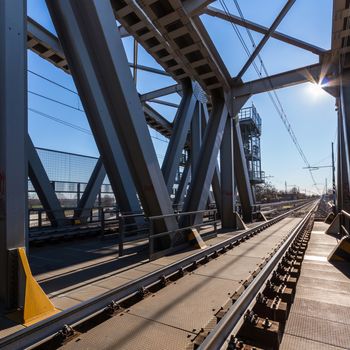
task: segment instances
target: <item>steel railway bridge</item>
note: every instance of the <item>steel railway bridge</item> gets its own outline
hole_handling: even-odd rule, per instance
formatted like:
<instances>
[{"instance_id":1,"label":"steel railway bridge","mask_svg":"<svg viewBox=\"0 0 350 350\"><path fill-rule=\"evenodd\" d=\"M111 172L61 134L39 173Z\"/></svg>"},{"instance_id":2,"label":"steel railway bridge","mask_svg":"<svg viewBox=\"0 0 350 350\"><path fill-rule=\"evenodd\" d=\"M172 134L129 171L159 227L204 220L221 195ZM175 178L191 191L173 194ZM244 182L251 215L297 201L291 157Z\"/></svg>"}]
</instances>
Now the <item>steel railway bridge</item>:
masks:
<instances>
[{"instance_id":1,"label":"steel railway bridge","mask_svg":"<svg viewBox=\"0 0 350 350\"><path fill-rule=\"evenodd\" d=\"M2 0L0 4L0 112L0 289L1 313L0 348L56 347L139 349L219 349L223 346L230 349L240 349L247 344L256 348L278 348L284 331L282 347L286 349L322 345L324 349L349 348L350 342L343 335L350 319L324 319L327 312L350 312L349 296L350 164L350 55L350 4L348 0L333 0L332 49L326 50L276 30L297 0L288 0L269 28L215 8L212 0L45 0L58 37L27 16L26 0ZM285 204L285 209L266 219L263 209L256 205L238 117L240 111L252 96L307 82L320 84L325 91L334 97L338 115L338 134L336 204L331 214L325 199ZM73 78L100 155L76 207L67 212L60 202L28 132L27 121L27 49L32 51ZM203 13L262 34L262 38L236 76L231 76L200 17ZM317 55L319 59L315 64L251 81L241 79L271 37ZM43 234L30 232L28 221L28 176L38 196L51 228ZM120 211L99 215L97 230L92 219L95 201L107 174ZM57 254L68 254L69 249L76 249L89 260L91 251L117 251L116 263L109 262L110 255L91 258L95 265L78 260L73 262L61 260L47 272L38 261L49 260ZM137 91L134 79L139 70L170 77L177 83L143 94ZM86 232L100 232L105 240L93 238L83 251L81 241L60 243L60 253L51 248L29 246L29 242L66 238L72 233ZM121 38L131 36L163 69L157 69L138 64L136 50L133 63L128 61ZM181 96L174 121L170 122L151 106L150 102L166 103L157 99L175 93ZM159 165L148 127L169 139L163 165ZM333 342L327 341L322 331L307 330L308 315L301 314L304 304L315 321L332 328L336 335ZM207 206L212 188L215 207ZM325 292L334 295L335 302L326 301ZM315 221L328 214L328 224ZM314 286L318 283L324 286L323 294ZM107 247L105 242L115 238L116 242ZM313 305L306 288L311 289ZM332 276L327 279L320 269ZM173 199L174 184L177 190Z\"/></svg>"}]
</instances>

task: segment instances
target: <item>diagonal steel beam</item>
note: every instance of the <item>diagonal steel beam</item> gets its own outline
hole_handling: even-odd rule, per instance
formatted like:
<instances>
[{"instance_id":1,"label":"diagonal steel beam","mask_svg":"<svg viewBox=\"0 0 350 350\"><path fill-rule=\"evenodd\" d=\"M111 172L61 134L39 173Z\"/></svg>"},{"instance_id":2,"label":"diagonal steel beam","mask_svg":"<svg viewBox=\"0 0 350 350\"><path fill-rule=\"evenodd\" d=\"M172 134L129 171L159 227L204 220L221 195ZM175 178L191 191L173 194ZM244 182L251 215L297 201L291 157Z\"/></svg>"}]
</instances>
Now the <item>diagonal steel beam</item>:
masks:
<instances>
[{"instance_id":1,"label":"diagonal steel beam","mask_svg":"<svg viewBox=\"0 0 350 350\"><path fill-rule=\"evenodd\" d=\"M270 27L267 32L259 43L242 68L238 74L236 78L237 80L241 79L241 78L250 66L255 59L259 54L262 49L273 33L286 15L294 4L296 0L288 0L287 2Z\"/></svg>"},{"instance_id":2,"label":"diagonal steel beam","mask_svg":"<svg viewBox=\"0 0 350 350\"><path fill-rule=\"evenodd\" d=\"M173 125L173 131L167 149L162 167L162 171L168 192L171 193L174 184L176 173L179 167L181 155L187 139L188 129L189 131L192 119L194 114L197 101L193 93L192 82L188 81L183 83L183 95L180 106L176 114Z\"/></svg>"},{"instance_id":3,"label":"diagonal steel beam","mask_svg":"<svg viewBox=\"0 0 350 350\"><path fill-rule=\"evenodd\" d=\"M105 136L112 136L120 141L121 151L118 155L113 149L116 158L124 155L127 167L131 173L121 172L122 180L129 176L130 186L134 183L144 211L147 216L153 216L173 213L171 202L144 117L142 106L133 81L120 35L116 28L110 0L87 0L82 3L71 0L63 0L58 2L54 0L47 0L48 7L65 53L80 95L96 138L96 142L105 143ZM178 227L176 220L172 218L166 218L163 225L158 225L155 229L173 231ZM100 152L107 170L107 161L112 157L107 153ZM113 164L118 161L114 157Z\"/></svg>"},{"instance_id":4,"label":"diagonal steel beam","mask_svg":"<svg viewBox=\"0 0 350 350\"><path fill-rule=\"evenodd\" d=\"M156 98L168 95L182 91L182 87L181 84L174 84L174 85L148 92L144 94L140 95L140 98L141 102L150 101L148 100L156 99Z\"/></svg>"},{"instance_id":5,"label":"diagonal steel beam","mask_svg":"<svg viewBox=\"0 0 350 350\"><path fill-rule=\"evenodd\" d=\"M106 171L102 161L101 156L97 161L92 173L87 184L82 196L77 205L77 208L75 212L75 216L80 218L84 220L88 217L90 213L90 209L94 207L94 204L99 193L104 180L106 176Z\"/></svg>"},{"instance_id":6,"label":"diagonal steel beam","mask_svg":"<svg viewBox=\"0 0 350 350\"><path fill-rule=\"evenodd\" d=\"M216 161L215 168L211 184L212 186L216 207L219 213L221 213L221 178L219 165L218 161ZM207 106L206 104L202 104L202 108L203 112L202 117L202 136L204 137L206 127L207 127L209 119L209 115Z\"/></svg>"},{"instance_id":7,"label":"diagonal steel beam","mask_svg":"<svg viewBox=\"0 0 350 350\"><path fill-rule=\"evenodd\" d=\"M232 14L231 13L227 14L223 11L211 6L206 7L208 8L204 8L203 13L215 17L217 17L226 21L234 23L238 25L260 33L266 35L268 32L269 28L253 22ZM270 35L275 39L297 47L311 52L317 55L321 55L326 54L327 50L290 36L277 31L275 31Z\"/></svg>"},{"instance_id":8,"label":"diagonal steel beam","mask_svg":"<svg viewBox=\"0 0 350 350\"><path fill-rule=\"evenodd\" d=\"M36 150L29 135L28 134L27 141L28 169L28 174L31 181L43 207L45 209L52 226L62 226L65 222L65 216L63 210L57 197L54 189L48 177L44 167Z\"/></svg>"},{"instance_id":9,"label":"diagonal steel beam","mask_svg":"<svg viewBox=\"0 0 350 350\"><path fill-rule=\"evenodd\" d=\"M205 133L202 144L199 157L190 186L188 195L185 200L184 211L193 211L204 210L206 206L210 187L212 180L216 164L224 127L228 112L223 96L213 96L213 107Z\"/></svg>"},{"instance_id":10,"label":"diagonal steel beam","mask_svg":"<svg viewBox=\"0 0 350 350\"><path fill-rule=\"evenodd\" d=\"M53 2L47 1L57 31L60 35L60 39L72 72L73 77L86 112L89 123L95 137L95 140L110 180L112 187L122 211L129 212L140 212L140 206L127 162L122 151L122 147L118 136L114 128L109 112L108 107L104 100L98 78L88 51L88 46L84 40L76 17L74 15L68 1ZM67 18L70 25L64 25Z\"/></svg>"},{"instance_id":11,"label":"diagonal steel beam","mask_svg":"<svg viewBox=\"0 0 350 350\"><path fill-rule=\"evenodd\" d=\"M182 210L183 203L188 185L190 181L191 169L191 156L190 156L186 163L186 164L184 168L180 182L175 195L174 204L180 207L179 209Z\"/></svg>"},{"instance_id":12,"label":"diagonal steel beam","mask_svg":"<svg viewBox=\"0 0 350 350\"><path fill-rule=\"evenodd\" d=\"M28 30L27 43L27 47L44 59L53 64L67 73L70 74L69 68L59 41L57 37L43 27L35 21L29 17L27 17L27 26ZM145 113L145 117L148 123L151 127L159 132L165 137L169 137L171 133L171 124L150 106L144 102L143 107ZM167 72L154 68L141 65L137 65L138 69L161 75L170 76ZM133 63L129 63L130 68L134 66Z\"/></svg>"}]
</instances>

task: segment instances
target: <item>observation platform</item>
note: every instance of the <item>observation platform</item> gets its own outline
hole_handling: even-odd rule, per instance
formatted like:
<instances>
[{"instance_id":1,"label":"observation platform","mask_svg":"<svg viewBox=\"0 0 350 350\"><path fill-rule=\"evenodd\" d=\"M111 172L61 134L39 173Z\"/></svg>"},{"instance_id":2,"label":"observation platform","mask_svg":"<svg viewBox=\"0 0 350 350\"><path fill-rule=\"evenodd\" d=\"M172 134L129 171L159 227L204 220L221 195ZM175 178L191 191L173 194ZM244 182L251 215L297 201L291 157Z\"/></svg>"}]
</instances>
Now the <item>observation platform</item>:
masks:
<instances>
[{"instance_id":1,"label":"observation platform","mask_svg":"<svg viewBox=\"0 0 350 350\"><path fill-rule=\"evenodd\" d=\"M339 241L335 238L324 233L329 225L321 222L315 222L302 266L296 290L295 298L287 321L280 349L285 350L303 349L316 350L350 349L350 339L349 335L350 323L350 263L331 263L327 261L327 257Z\"/></svg>"}]
</instances>

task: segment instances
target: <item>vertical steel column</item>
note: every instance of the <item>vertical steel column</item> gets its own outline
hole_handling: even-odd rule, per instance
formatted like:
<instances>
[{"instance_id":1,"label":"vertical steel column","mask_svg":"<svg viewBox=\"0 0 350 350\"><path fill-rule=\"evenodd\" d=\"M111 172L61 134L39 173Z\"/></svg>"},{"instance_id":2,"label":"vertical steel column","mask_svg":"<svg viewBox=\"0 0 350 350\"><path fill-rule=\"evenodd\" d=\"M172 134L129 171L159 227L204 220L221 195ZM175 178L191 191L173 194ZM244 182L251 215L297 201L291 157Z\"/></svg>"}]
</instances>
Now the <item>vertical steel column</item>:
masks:
<instances>
[{"instance_id":1,"label":"vertical steel column","mask_svg":"<svg viewBox=\"0 0 350 350\"><path fill-rule=\"evenodd\" d=\"M234 165L233 136L232 130L233 126L233 121L231 117L228 117L226 121L223 137L220 150L220 160L221 182L221 219L223 228L236 228L236 222L234 214L235 208L234 183Z\"/></svg>"},{"instance_id":2,"label":"vertical steel column","mask_svg":"<svg viewBox=\"0 0 350 350\"><path fill-rule=\"evenodd\" d=\"M171 203L165 182L161 172L144 116L141 103L134 84L120 35L117 29L111 5L109 0L86 0L82 2L71 0L46 0L57 32L75 81L97 141L101 146L107 138L111 144L113 140L119 139L124 156L132 177L130 178L125 168L120 173L122 179L131 183L133 179L144 210L147 216L169 214L173 212ZM113 177L107 166L107 160L112 158L112 154L100 150L106 169L111 181ZM178 227L175 219L167 219L164 226L168 230L172 230ZM116 148L109 145L110 153L114 153L113 166L123 154L116 154Z\"/></svg>"},{"instance_id":3,"label":"vertical steel column","mask_svg":"<svg viewBox=\"0 0 350 350\"><path fill-rule=\"evenodd\" d=\"M242 212L243 220L246 222L252 222L252 210L254 202L249 176L242 139L240 127L238 117L237 115L238 111L237 111L234 118L233 123L233 132L234 164L234 170L236 182L237 185ZM243 104L247 101L249 97L241 97L238 99L243 99Z\"/></svg>"},{"instance_id":4,"label":"vertical steel column","mask_svg":"<svg viewBox=\"0 0 350 350\"><path fill-rule=\"evenodd\" d=\"M169 142L162 167L162 171L169 194L172 192L173 187L177 170L178 170L180 162L180 158L187 139L188 130L189 130L195 109L198 104L194 95L193 96L192 82L189 80L182 83L183 96L174 120L174 125L172 135Z\"/></svg>"},{"instance_id":5,"label":"vertical steel column","mask_svg":"<svg viewBox=\"0 0 350 350\"><path fill-rule=\"evenodd\" d=\"M0 300L8 307L17 306L17 294L24 290L21 285L17 282L18 270L10 257L9 250L25 246L26 240L27 218L27 192L28 188L26 148L27 130L27 52L26 43L27 39L26 30L26 0L1 0L0 5L0 129L0 280Z\"/></svg>"},{"instance_id":6,"label":"vertical steel column","mask_svg":"<svg viewBox=\"0 0 350 350\"><path fill-rule=\"evenodd\" d=\"M64 212L57 197L54 189L49 179L44 167L36 150L29 135L27 137L28 172L28 174L31 181L43 207L47 211L47 215L50 221L52 226L62 226L65 222L65 217Z\"/></svg>"},{"instance_id":7,"label":"vertical steel column","mask_svg":"<svg viewBox=\"0 0 350 350\"><path fill-rule=\"evenodd\" d=\"M343 205L343 196L342 175L342 156L343 150L342 150L344 142L342 139L343 137L342 124L342 120L340 106L339 107L340 102L338 98L337 102L338 108L338 130L337 151L337 200L336 209L338 213L342 211Z\"/></svg>"},{"instance_id":8,"label":"vertical steel column","mask_svg":"<svg viewBox=\"0 0 350 350\"><path fill-rule=\"evenodd\" d=\"M350 72L343 71L340 75L340 102L341 128L341 176L342 198L342 208L340 209L350 212L350 155L350 80Z\"/></svg>"},{"instance_id":9,"label":"vertical steel column","mask_svg":"<svg viewBox=\"0 0 350 350\"><path fill-rule=\"evenodd\" d=\"M186 163L179 185L179 186L176 193L174 201L174 204L182 207L188 183L190 182L191 168L191 153Z\"/></svg>"},{"instance_id":10,"label":"vertical steel column","mask_svg":"<svg viewBox=\"0 0 350 350\"><path fill-rule=\"evenodd\" d=\"M106 176L106 171L103 164L101 157L100 157L97 162L90 177L82 196L78 203L77 208L75 212L75 216L83 220L86 220L90 213L90 209L94 206L97 196L101 189L101 187Z\"/></svg>"}]
</instances>

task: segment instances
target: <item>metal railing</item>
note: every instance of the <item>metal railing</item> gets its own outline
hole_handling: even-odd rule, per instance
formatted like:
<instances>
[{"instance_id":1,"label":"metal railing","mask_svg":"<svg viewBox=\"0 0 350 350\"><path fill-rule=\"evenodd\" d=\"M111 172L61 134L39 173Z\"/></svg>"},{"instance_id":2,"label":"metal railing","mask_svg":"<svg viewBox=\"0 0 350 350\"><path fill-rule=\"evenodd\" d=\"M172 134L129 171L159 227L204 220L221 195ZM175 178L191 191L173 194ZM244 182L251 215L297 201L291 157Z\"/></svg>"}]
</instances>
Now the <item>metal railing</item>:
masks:
<instances>
[{"instance_id":1,"label":"metal railing","mask_svg":"<svg viewBox=\"0 0 350 350\"><path fill-rule=\"evenodd\" d=\"M119 221L119 247L118 252L119 256L123 256L124 252L124 244L130 242L135 242L143 241L149 237L147 233L149 229L149 224L147 219L143 213L133 213L127 214L123 213L119 213L118 219ZM141 235L139 234L145 231L145 234Z\"/></svg>"},{"instance_id":2,"label":"metal railing","mask_svg":"<svg viewBox=\"0 0 350 350\"><path fill-rule=\"evenodd\" d=\"M217 219L217 209L209 209L207 210L196 211L188 212L182 212L171 214L150 217L148 218L149 224L149 233L148 237L149 241L149 261L153 260L154 254L154 240L164 237L171 237L178 233L183 233L190 230L195 229L199 229L205 226L214 226L214 232L217 233L217 225L221 221ZM179 222L182 227L177 229L163 232L156 233L155 226L156 226L156 222L163 221L170 218L175 218Z\"/></svg>"},{"instance_id":3,"label":"metal railing","mask_svg":"<svg viewBox=\"0 0 350 350\"><path fill-rule=\"evenodd\" d=\"M41 208L33 208L28 210L28 221L30 230L43 228L47 228L61 226L77 225L91 223L100 223L105 221L109 221L112 217L116 217L120 210L116 207L97 207L80 209L75 207L67 208L69 207L59 210L48 210ZM50 216L56 216L58 225L53 226L50 220ZM54 215L59 213L59 216Z\"/></svg>"}]
</instances>

